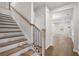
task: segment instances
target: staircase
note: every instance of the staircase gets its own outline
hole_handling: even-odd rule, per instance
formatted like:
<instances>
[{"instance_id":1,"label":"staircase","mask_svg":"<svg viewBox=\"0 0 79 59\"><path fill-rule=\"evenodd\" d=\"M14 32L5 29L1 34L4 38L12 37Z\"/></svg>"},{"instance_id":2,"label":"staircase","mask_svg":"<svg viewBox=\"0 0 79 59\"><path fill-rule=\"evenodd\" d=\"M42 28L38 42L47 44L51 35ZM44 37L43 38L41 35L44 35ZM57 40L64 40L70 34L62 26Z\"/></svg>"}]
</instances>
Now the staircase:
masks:
<instances>
[{"instance_id":1,"label":"staircase","mask_svg":"<svg viewBox=\"0 0 79 59\"><path fill-rule=\"evenodd\" d=\"M8 15L0 13L0 56L20 56L18 55L22 56L20 55L25 56L31 56L34 52L32 46L33 45L28 43L26 38L25 38L23 33L21 31L17 24L12 18L10 15Z\"/></svg>"}]
</instances>

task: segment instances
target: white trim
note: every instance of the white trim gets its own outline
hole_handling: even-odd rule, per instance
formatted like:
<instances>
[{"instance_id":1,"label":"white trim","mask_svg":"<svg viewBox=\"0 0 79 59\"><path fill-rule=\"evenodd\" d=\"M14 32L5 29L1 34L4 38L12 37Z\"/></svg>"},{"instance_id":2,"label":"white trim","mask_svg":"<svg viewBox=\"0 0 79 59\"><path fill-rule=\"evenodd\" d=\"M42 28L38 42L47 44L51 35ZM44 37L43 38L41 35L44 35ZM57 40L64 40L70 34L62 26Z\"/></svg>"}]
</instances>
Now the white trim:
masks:
<instances>
[{"instance_id":1,"label":"white trim","mask_svg":"<svg viewBox=\"0 0 79 59\"><path fill-rule=\"evenodd\" d=\"M74 49L73 51L78 53L79 56L79 51Z\"/></svg>"}]
</instances>

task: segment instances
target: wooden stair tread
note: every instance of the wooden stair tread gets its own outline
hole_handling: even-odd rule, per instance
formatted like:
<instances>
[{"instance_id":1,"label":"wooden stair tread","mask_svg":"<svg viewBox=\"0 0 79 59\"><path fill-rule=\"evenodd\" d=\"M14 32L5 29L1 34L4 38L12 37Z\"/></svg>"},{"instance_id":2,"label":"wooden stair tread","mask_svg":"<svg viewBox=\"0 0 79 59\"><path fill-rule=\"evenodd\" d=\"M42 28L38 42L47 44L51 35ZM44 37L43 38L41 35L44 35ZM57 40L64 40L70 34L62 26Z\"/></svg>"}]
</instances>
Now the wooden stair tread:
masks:
<instances>
[{"instance_id":1,"label":"wooden stair tread","mask_svg":"<svg viewBox=\"0 0 79 59\"><path fill-rule=\"evenodd\" d=\"M3 43L5 43L11 41L22 39L25 39L25 36L17 36L19 37L14 37L10 38L0 39L0 44Z\"/></svg>"},{"instance_id":2,"label":"wooden stair tread","mask_svg":"<svg viewBox=\"0 0 79 59\"><path fill-rule=\"evenodd\" d=\"M12 35L0 37L0 39L11 38L13 37L24 36L23 34L15 34L17 35Z\"/></svg>"},{"instance_id":3,"label":"wooden stair tread","mask_svg":"<svg viewBox=\"0 0 79 59\"><path fill-rule=\"evenodd\" d=\"M13 25L17 26L16 22L15 24L10 23L12 24L6 23L0 23L0 25Z\"/></svg>"},{"instance_id":4,"label":"wooden stair tread","mask_svg":"<svg viewBox=\"0 0 79 59\"><path fill-rule=\"evenodd\" d=\"M15 23L17 22L10 21L0 20L0 22L4 22L11 23Z\"/></svg>"},{"instance_id":5,"label":"wooden stair tread","mask_svg":"<svg viewBox=\"0 0 79 59\"><path fill-rule=\"evenodd\" d=\"M0 24L0 26L16 26L18 25L14 25L6 24Z\"/></svg>"},{"instance_id":6,"label":"wooden stair tread","mask_svg":"<svg viewBox=\"0 0 79 59\"><path fill-rule=\"evenodd\" d=\"M14 21L15 23L15 20L11 17L0 16L0 20L9 21Z\"/></svg>"},{"instance_id":7,"label":"wooden stair tread","mask_svg":"<svg viewBox=\"0 0 79 59\"><path fill-rule=\"evenodd\" d=\"M9 19L5 20L7 19L0 19L0 21L7 21L16 22L13 20L9 20L11 19L7 20Z\"/></svg>"},{"instance_id":8,"label":"wooden stair tread","mask_svg":"<svg viewBox=\"0 0 79 59\"><path fill-rule=\"evenodd\" d=\"M0 22L0 24L7 25L18 25L16 23L12 23Z\"/></svg>"},{"instance_id":9,"label":"wooden stair tread","mask_svg":"<svg viewBox=\"0 0 79 59\"><path fill-rule=\"evenodd\" d=\"M0 33L6 33L17 32L21 32L21 30L14 30L12 31L0 31Z\"/></svg>"},{"instance_id":10,"label":"wooden stair tread","mask_svg":"<svg viewBox=\"0 0 79 59\"><path fill-rule=\"evenodd\" d=\"M0 29L6 29L4 28L15 29L19 29L19 27L0 27Z\"/></svg>"},{"instance_id":11,"label":"wooden stair tread","mask_svg":"<svg viewBox=\"0 0 79 59\"><path fill-rule=\"evenodd\" d=\"M20 55L23 56L30 56L35 52L32 50L28 50L28 51Z\"/></svg>"},{"instance_id":12,"label":"wooden stair tread","mask_svg":"<svg viewBox=\"0 0 79 59\"><path fill-rule=\"evenodd\" d=\"M17 27L19 26L7 25L0 25L0 27Z\"/></svg>"},{"instance_id":13,"label":"wooden stair tread","mask_svg":"<svg viewBox=\"0 0 79 59\"><path fill-rule=\"evenodd\" d=\"M4 30L4 28L0 28L0 31L3 31L1 30L5 31L16 30L20 30L20 28L7 28L7 26Z\"/></svg>"},{"instance_id":14,"label":"wooden stair tread","mask_svg":"<svg viewBox=\"0 0 79 59\"><path fill-rule=\"evenodd\" d=\"M11 18L11 16L1 15L0 13L0 17L4 17Z\"/></svg>"},{"instance_id":15,"label":"wooden stair tread","mask_svg":"<svg viewBox=\"0 0 79 59\"><path fill-rule=\"evenodd\" d=\"M0 46L1 47L3 47L14 44L25 41L28 39L18 39L20 40L10 41L5 43L1 43Z\"/></svg>"},{"instance_id":16,"label":"wooden stair tread","mask_svg":"<svg viewBox=\"0 0 79 59\"><path fill-rule=\"evenodd\" d=\"M16 24L16 22L12 23L13 22L0 22L0 23L11 24Z\"/></svg>"},{"instance_id":17,"label":"wooden stair tread","mask_svg":"<svg viewBox=\"0 0 79 59\"><path fill-rule=\"evenodd\" d=\"M21 32L12 32L14 33L10 32L12 33L0 33L0 38L3 37L11 36L14 35L18 35L23 33Z\"/></svg>"},{"instance_id":18,"label":"wooden stair tread","mask_svg":"<svg viewBox=\"0 0 79 59\"><path fill-rule=\"evenodd\" d=\"M1 15L0 13L0 17L9 18L13 19L12 18L11 16Z\"/></svg>"},{"instance_id":19,"label":"wooden stair tread","mask_svg":"<svg viewBox=\"0 0 79 59\"><path fill-rule=\"evenodd\" d=\"M0 17L0 19L12 20L12 18L2 17Z\"/></svg>"},{"instance_id":20,"label":"wooden stair tread","mask_svg":"<svg viewBox=\"0 0 79 59\"><path fill-rule=\"evenodd\" d=\"M11 54L16 53L16 52L21 50L29 46L27 45L29 44L25 44L21 46L19 46L10 50L5 51L1 53L0 52L0 56L7 56Z\"/></svg>"}]
</instances>

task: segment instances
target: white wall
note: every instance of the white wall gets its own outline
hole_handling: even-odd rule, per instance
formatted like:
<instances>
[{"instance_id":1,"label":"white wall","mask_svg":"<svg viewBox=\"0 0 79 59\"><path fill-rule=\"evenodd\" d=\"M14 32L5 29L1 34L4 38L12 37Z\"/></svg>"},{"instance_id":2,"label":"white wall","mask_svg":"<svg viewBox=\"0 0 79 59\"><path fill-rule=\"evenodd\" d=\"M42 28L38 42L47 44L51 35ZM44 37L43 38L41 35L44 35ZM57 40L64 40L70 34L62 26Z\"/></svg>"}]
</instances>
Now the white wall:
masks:
<instances>
[{"instance_id":1,"label":"white wall","mask_svg":"<svg viewBox=\"0 0 79 59\"><path fill-rule=\"evenodd\" d=\"M0 2L0 8L10 9L9 8L9 2Z\"/></svg>"},{"instance_id":2,"label":"white wall","mask_svg":"<svg viewBox=\"0 0 79 59\"><path fill-rule=\"evenodd\" d=\"M44 6L41 6L37 8L34 10L35 14L34 18L35 16L34 23L40 30L45 29L46 29L46 34L45 45L45 49L47 49L51 44L52 46L52 35L51 31L52 33L51 24L51 17L49 8L47 6L43 5Z\"/></svg>"},{"instance_id":3,"label":"white wall","mask_svg":"<svg viewBox=\"0 0 79 59\"><path fill-rule=\"evenodd\" d=\"M12 16L17 23L24 34L29 43L33 43L33 34L31 25L26 21L24 20L26 19L24 19L19 15L11 8L12 14ZM11 3L11 5L12 6L20 13L28 20L31 22L33 22L33 4L30 2L15 2Z\"/></svg>"},{"instance_id":4,"label":"white wall","mask_svg":"<svg viewBox=\"0 0 79 59\"><path fill-rule=\"evenodd\" d=\"M35 14L34 19L34 24L41 30L45 28L45 7L43 5L42 7L38 7L38 8L34 10L34 16Z\"/></svg>"},{"instance_id":5,"label":"white wall","mask_svg":"<svg viewBox=\"0 0 79 59\"><path fill-rule=\"evenodd\" d=\"M44 6L39 7L36 9L35 9L34 13L35 11L35 16L34 23L40 30L45 29L46 29L46 34L45 45L45 49L47 49L51 44L52 46L52 35L51 22L50 12L48 7L43 5Z\"/></svg>"},{"instance_id":6,"label":"white wall","mask_svg":"<svg viewBox=\"0 0 79 59\"><path fill-rule=\"evenodd\" d=\"M31 18L32 20L31 16L32 18L32 14L31 14L33 9L32 6L33 8L32 4L33 6L32 2L14 2L10 4L12 5L10 6L12 6L20 13L28 20L31 22Z\"/></svg>"}]
</instances>

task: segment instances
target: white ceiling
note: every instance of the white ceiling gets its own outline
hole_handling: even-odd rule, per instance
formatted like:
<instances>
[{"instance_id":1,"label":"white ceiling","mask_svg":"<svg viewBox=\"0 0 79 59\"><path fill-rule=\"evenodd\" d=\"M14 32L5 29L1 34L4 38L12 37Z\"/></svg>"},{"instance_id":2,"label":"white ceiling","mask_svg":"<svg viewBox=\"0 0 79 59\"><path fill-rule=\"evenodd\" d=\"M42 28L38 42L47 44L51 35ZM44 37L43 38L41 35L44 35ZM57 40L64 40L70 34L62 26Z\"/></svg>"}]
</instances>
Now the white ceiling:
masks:
<instances>
[{"instance_id":1,"label":"white ceiling","mask_svg":"<svg viewBox=\"0 0 79 59\"><path fill-rule=\"evenodd\" d=\"M55 23L59 23L57 24L61 23L59 24L64 23L70 24L72 20L73 8L69 9L67 9L62 11L56 12L52 14L52 22Z\"/></svg>"},{"instance_id":2,"label":"white ceiling","mask_svg":"<svg viewBox=\"0 0 79 59\"><path fill-rule=\"evenodd\" d=\"M69 4L74 2L34 2L34 8L38 8L38 7L46 5L51 9L59 7L63 5Z\"/></svg>"}]
</instances>

